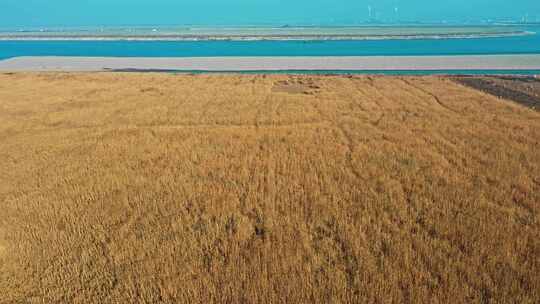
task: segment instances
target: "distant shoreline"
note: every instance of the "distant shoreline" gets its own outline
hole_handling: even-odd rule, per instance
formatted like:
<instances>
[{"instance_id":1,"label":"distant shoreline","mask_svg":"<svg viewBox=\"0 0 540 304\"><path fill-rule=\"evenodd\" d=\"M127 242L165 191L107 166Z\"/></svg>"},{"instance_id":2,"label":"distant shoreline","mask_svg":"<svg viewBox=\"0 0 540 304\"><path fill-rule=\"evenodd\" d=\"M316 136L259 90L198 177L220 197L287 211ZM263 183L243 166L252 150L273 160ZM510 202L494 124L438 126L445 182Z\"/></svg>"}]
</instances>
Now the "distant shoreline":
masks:
<instances>
[{"instance_id":1,"label":"distant shoreline","mask_svg":"<svg viewBox=\"0 0 540 304\"><path fill-rule=\"evenodd\" d=\"M499 71L540 70L540 54L538 55L477 55L455 56L358 56L326 57L172 57L168 58L152 57L18 57L0 61L0 71L12 72L23 71L61 71L72 72L95 71L167 71L190 72L194 71L211 72L302 71L443 71L469 71L474 70Z\"/></svg>"},{"instance_id":2,"label":"distant shoreline","mask_svg":"<svg viewBox=\"0 0 540 304\"><path fill-rule=\"evenodd\" d=\"M142 35L96 35L44 34L6 34L0 35L0 41L315 41L319 40L323 41L328 40L409 40L428 39L432 40L445 39L465 39L498 38L511 37L533 35L537 33L529 31L510 31L508 32L497 32L493 33L487 32L456 33L418 34L302 34L298 35L292 34L246 35L188 35L184 34L180 35L168 34Z\"/></svg>"},{"instance_id":3,"label":"distant shoreline","mask_svg":"<svg viewBox=\"0 0 540 304\"><path fill-rule=\"evenodd\" d=\"M506 26L478 26L410 26L406 27L394 26L336 26L332 27L316 26L309 27L297 26L275 26L257 27L250 26L240 27L231 26L221 27L146 26L91 27L42 28L0 30L0 41L5 40L54 40L123 41L259 41L263 40L276 41L346 40L401 40L424 39L464 39L495 38L534 35L537 28L522 27L518 28L510 28Z\"/></svg>"}]
</instances>

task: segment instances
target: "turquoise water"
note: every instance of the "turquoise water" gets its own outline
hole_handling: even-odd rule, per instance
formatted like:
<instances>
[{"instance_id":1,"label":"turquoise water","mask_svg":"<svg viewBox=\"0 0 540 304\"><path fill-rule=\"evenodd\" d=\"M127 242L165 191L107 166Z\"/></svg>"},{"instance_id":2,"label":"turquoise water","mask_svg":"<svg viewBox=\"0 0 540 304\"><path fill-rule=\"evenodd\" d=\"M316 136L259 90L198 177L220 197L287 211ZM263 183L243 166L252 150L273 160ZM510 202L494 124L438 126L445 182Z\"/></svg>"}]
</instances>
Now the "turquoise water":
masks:
<instances>
[{"instance_id":1,"label":"turquoise water","mask_svg":"<svg viewBox=\"0 0 540 304\"><path fill-rule=\"evenodd\" d=\"M355 56L378 55L457 55L480 54L540 54L540 35L535 35L528 36L497 38L467 39L445 39L433 40L429 39L409 40L373 40L351 41L203 41L0 41L0 59L22 56L92 56L115 57L194 57L217 56Z\"/></svg>"},{"instance_id":2,"label":"turquoise water","mask_svg":"<svg viewBox=\"0 0 540 304\"><path fill-rule=\"evenodd\" d=\"M395 56L408 55L452 55L515 54L540 54L540 34L533 35L481 38L423 39L376 39L354 40L275 40L237 41L226 40L178 41L164 41L94 40L90 41L72 40L0 40L0 60L20 56L89 56L112 57L196 57L219 56L364 56L391 55ZM411 34L413 32L397 28L384 28L384 30L372 30L368 33L386 34L404 33ZM539 33L540 27L519 29ZM437 29L437 34L442 34L442 29ZM433 29L427 28L434 33ZM508 31L517 30L512 28Z\"/></svg>"}]
</instances>

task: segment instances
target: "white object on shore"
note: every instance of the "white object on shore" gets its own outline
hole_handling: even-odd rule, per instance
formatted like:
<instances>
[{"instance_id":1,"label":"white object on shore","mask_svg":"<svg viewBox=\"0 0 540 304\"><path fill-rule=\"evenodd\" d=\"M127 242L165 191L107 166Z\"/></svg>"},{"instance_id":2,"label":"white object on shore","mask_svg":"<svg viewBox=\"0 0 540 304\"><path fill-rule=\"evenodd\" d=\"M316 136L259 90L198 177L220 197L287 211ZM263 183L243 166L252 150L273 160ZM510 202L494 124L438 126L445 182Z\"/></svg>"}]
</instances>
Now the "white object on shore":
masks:
<instances>
[{"instance_id":1,"label":"white object on shore","mask_svg":"<svg viewBox=\"0 0 540 304\"><path fill-rule=\"evenodd\" d=\"M387 71L424 70L428 71L451 70L540 70L540 55L468 55L464 56L387 56L321 57L184 57L156 58L142 57L138 58L120 57L19 57L0 61L0 71L96 71L119 70L163 70L186 71L305 71L313 70L320 71L328 70L355 71Z\"/></svg>"}]
</instances>

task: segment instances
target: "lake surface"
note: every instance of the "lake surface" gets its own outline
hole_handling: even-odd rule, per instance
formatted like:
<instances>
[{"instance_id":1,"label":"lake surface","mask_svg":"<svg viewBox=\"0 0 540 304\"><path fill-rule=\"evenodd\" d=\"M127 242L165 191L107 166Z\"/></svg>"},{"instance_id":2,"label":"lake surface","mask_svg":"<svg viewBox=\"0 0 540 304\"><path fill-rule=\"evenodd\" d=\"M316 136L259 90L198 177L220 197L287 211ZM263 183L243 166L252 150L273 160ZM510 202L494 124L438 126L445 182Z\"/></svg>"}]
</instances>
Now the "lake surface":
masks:
<instances>
[{"instance_id":1,"label":"lake surface","mask_svg":"<svg viewBox=\"0 0 540 304\"><path fill-rule=\"evenodd\" d=\"M191 57L254 56L370 56L477 55L500 54L540 54L540 26L532 27L428 27L339 27L317 28L166 28L145 28L75 29L64 30L58 29L30 29L26 30L0 29L0 60L21 56L79 56L118 57Z\"/></svg>"}]
</instances>

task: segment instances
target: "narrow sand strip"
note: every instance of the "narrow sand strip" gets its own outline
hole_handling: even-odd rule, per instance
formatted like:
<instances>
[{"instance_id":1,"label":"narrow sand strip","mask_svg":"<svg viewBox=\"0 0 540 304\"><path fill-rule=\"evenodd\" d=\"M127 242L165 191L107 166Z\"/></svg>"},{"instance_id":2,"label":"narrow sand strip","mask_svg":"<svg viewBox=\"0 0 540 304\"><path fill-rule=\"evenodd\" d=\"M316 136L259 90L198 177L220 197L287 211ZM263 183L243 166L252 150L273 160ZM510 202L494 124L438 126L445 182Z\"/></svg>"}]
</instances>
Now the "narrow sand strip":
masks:
<instances>
[{"instance_id":1,"label":"narrow sand strip","mask_svg":"<svg viewBox=\"0 0 540 304\"><path fill-rule=\"evenodd\" d=\"M354 57L211 57L141 58L89 57L19 57L0 61L0 71L93 71L116 70L166 70L189 71L268 71L291 70L363 70L367 71L384 70L540 70L540 55L476 55L472 56L376 56Z\"/></svg>"}]
</instances>

